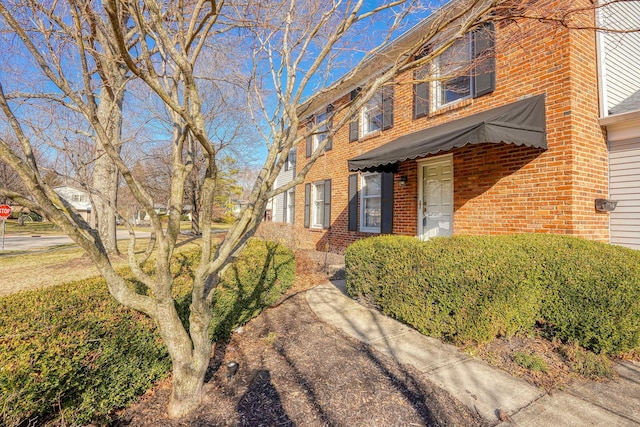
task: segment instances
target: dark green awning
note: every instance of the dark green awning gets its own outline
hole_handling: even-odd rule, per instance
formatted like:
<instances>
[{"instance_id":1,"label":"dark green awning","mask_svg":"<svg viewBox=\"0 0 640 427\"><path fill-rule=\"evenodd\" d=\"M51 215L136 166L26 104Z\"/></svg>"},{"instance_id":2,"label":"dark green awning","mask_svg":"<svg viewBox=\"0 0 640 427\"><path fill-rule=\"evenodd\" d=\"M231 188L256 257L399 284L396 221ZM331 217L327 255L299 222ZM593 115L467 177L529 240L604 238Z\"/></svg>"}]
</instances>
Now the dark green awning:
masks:
<instances>
[{"instance_id":1,"label":"dark green awning","mask_svg":"<svg viewBox=\"0 0 640 427\"><path fill-rule=\"evenodd\" d=\"M348 161L349 171L393 171L397 163L447 151L470 144L489 143L503 143L528 146L543 149L547 149L545 110L545 94L525 99L509 104L406 135Z\"/></svg>"}]
</instances>

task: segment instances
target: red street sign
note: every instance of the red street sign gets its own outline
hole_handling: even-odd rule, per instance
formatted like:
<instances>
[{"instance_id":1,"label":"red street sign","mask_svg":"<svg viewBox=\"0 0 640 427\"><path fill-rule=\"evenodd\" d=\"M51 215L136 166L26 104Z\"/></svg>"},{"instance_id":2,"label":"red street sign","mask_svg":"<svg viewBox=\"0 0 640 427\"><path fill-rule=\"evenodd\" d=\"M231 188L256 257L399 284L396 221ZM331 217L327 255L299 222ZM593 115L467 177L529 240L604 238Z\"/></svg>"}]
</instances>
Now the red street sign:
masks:
<instances>
[{"instance_id":1,"label":"red street sign","mask_svg":"<svg viewBox=\"0 0 640 427\"><path fill-rule=\"evenodd\" d=\"M10 206L6 205L0 205L0 219L5 220L11 215L12 210Z\"/></svg>"}]
</instances>

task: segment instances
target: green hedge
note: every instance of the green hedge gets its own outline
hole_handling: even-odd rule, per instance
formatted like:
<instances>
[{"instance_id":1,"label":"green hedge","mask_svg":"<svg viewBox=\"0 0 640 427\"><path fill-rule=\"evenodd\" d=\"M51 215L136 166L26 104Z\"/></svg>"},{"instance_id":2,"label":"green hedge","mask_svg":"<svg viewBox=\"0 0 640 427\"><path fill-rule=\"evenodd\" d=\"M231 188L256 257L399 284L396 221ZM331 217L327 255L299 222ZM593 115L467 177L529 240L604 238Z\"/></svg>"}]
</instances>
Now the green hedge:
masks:
<instances>
[{"instance_id":1,"label":"green hedge","mask_svg":"<svg viewBox=\"0 0 640 427\"><path fill-rule=\"evenodd\" d=\"M542 326L545 332L564 341L575 342L597 353L618 354L640 347L640 251L560 235L536 234L482 237L462 236L433 239L423 243L412 237L382 236L358 241L349 247L346 253L347 289L351 295L372 300L386 313L413 326L424 334L441 337L457 343L477 343L486 342L498 336L533 333L537 326Z\"/></svg>"},{"instance_id":2,"label":"green hedge","mask_svg":"<svg viewBox=\"0 0 640 427\"><path fill-rule=\"evenodd\" d=\"M0 425L14 426L31 421L31 425L53 424L82 425L90 423L108 423L114 410L126 406L169 373L171 362L150 319L118 304L108 295L104 281L97 278L0 298ZM227 273L218 293L212 328L218 337L228 336L234 327L248 320L277 299L292 282L295 269L292 253L284 248L253 240L248 248ZM186 286L192 274L191 266L195 253L178 259L175 265L176 281L182 292L177 304L184 313L188 307Z\"/></svg>"}]
</instances>

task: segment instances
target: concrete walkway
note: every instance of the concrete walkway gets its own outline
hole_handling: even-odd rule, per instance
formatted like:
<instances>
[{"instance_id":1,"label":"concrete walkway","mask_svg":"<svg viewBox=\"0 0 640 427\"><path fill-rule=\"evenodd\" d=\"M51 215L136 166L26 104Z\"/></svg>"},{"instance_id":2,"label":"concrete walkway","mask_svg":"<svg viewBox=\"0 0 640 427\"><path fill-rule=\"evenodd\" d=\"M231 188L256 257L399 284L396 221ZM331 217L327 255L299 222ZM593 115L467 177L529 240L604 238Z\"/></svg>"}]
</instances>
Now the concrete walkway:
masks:
<instances>
[{"instance_id":1,"label":"concrete walkway","mask_svg":"<svg viewBox=\"0 0 640 427\"><path fill-rule=\"evenodd\" d=\"M421 334L409 327L377 312L364 307L346 295L344 279L317 286L307 292L306 296L311 309L324 321L340 329L349 335L392 357L400 363L414 366L435 384L443 388L491 422L504 426L512 425L533 426L631 426L640 425L640 365L636 363L619 363L616 368L621 376L615 380L606 382L574 381L563 391L557 391L550 395L520 379L461 352L455 347ZM500 423L498 416L499 410L508 415L511 420Z\"/></svg>"}]
</instances>

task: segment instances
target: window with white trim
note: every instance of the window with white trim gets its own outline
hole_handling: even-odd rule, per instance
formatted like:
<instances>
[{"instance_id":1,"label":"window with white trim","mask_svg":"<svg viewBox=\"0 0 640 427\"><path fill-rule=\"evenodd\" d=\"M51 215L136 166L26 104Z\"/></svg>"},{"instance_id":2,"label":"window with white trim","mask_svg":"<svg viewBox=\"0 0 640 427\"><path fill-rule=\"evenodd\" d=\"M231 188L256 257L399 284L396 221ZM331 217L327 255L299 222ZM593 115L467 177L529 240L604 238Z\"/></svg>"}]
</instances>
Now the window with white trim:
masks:
<instances>
[{"instance_id":1,"label":"window with white trim","mask_svg":"<svg viewBox=\"0 0 640 427\"><path fill-rule=\"evenodd\" d=\"M328 115L326 111L315 116L315 124L322 124L318 128L314 137L313 146L313 150L317 149L317 148L327 137L327 133L329 129L328 122Z\"/></svg>"},{"instance_id":2,"label":"window with white trim","mask_svg":"<svg viewBox=\"0 0 640 427\"><path fill-rule=\"evenodd\" d=\"M312 212L311 219L312 217L311 227L316 228L322 228L324 223L324 211L325 203L324 205L325 182L321 181L312 185L312 204L311 208Z\"/></svg>"},{"instance_id":3,"label":"window with white trim","mask_svg":"<svg viewBox=\"0 0 640 427\"><path fill-rule=\"evenodd\" d=\"M287 203L285 207L286 211L286 222L292 224L294 223L295 196L295 189L293 188L287 191L286 203Z\"/></svg>"},{"instance_id":4,"label":"window with white trim","mask_svg":"<svg viewBox=\"0 0 640 427\"><path fill-rule=\"evenodd\" d=\"M289 152L285 164L285 171L294 170L295 170L296 158L296 148L292 148Z\"/></svg>"},{"instance_id":5,"label":"window with white trim","mask_svg":"<svg viewBox=\"0 0 640 427\"><path fill-rule=\"evenodd\" d=\"M473 53L471 39L471 34L466 34L465 36L455 41L448 49L435 59L435 67L438 78L435 83L435 104L438 108L457 101L471 97L472 89L471 69Z\"/></svg>"},{"instance_id":6,"label":"window with white trim","mask_svg":"<svg viewBox=\"0 0 640 427\"><path fill-rule=\"evenodd\" d=\"M360 133L361 137L371 133L382 130L383 124L382 92L378 91L362 108L360 122L361 126Z\"/></svg>"},{"instance_id":7,"label":"window with white trim","mask_svg":"<svg viewBox=\"0 0 640 427\"><path fill-rule=\"evenodd\" d=\"M427 116L438 109L453 104L463 99L476 98L494 92L496 85L495 58L495 26L491 23L486 23L453 43L448 49L428 63L414 71L415 80L413 94L413 117L416 119ZM433 47L427 45L417 58L430 53Z\"/></svg>"},{"instance_id":8,"label":"window with white trim","mask_svg":"<svg viewBox=\"0 0 640 427\"><path fill-rule=\"evenodd\" d=\"M360 231L367 232L372 232L379 233L381 226L381 194L381 173L366 173L361 176L360 207Z\"/></svg>"}]
</instances>

